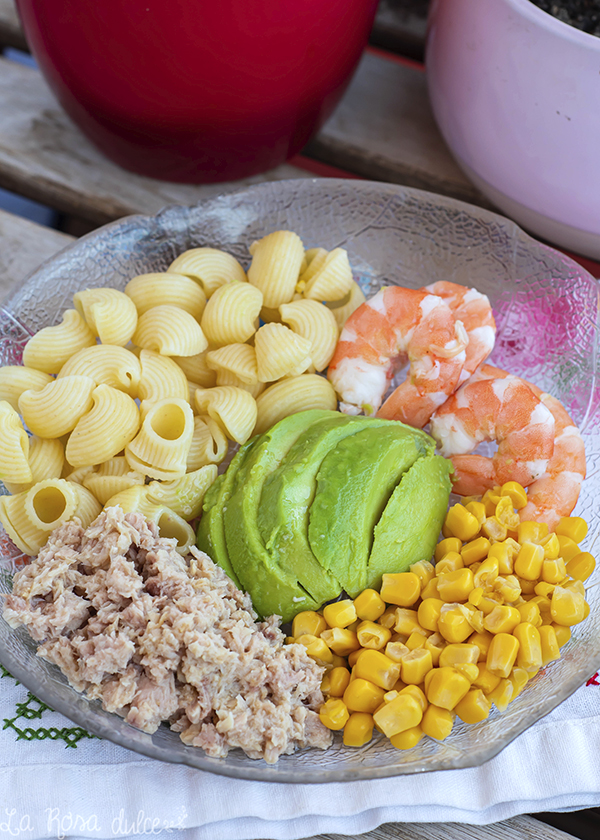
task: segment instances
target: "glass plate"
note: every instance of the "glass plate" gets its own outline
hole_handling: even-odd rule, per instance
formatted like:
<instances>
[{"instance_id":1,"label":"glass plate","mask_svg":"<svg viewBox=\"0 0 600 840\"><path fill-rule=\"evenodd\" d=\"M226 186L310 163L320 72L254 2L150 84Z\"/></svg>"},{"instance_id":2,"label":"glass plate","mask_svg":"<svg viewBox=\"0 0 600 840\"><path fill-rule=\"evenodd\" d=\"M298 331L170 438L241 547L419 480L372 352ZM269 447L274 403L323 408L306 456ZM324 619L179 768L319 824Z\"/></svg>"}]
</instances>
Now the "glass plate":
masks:
<instances>
[{"instance_id":1,"label":"glass plate","mask_svg":"<svg viewBox=\"0 0 600 840\"><path fill-rule=\"evenodd\" d=\"M591 547L600 524L600 509L593 503L600 493L600 394L597 383L599 301L597 281L571 259L531 239L513 223L499 215L437 195L383 183L320 179L262 184L190 207L169 207L154 217L133 216L119 220L85 236L40 267L8 301L0 322L1 364L19 363L23 344L34 331L57 321L77 289L109 285L122 289L133 275L163 270L185 249L204 245L223 248L247 266L249 243L276 229L290 229L300 234L306 247L347 248L356 277L368 295L391 283L417 287L440 279L475 286L490 297L498 325L498 338L491 362L529 379L561 399L583 432L587 451L588 474L577 510L591 525L585 547ZM489 759L572 693L600 666L600 590L595 586L588 591L592 614L575 631L560 660L543 669L501 716L495 709L487 721L471 726L457 722L450 737L440 744L426 737L411 751L399 751L380 735L361 749L344 748L338 735L329 751L308 750L282 757L274 767L248 758L237 749L224 760L209 758L199 749L187 746L165 724L152 736L138 731L73 690L56 667L35 656L35 645L24 630L12 631L0 618L0 662L39 698L94 734L151 757L238 778L283 782L327 782L364 779L478 765ZM6 539L0 547L0 591L8 591L16 555Z\"/></svg>"}]
</instances>

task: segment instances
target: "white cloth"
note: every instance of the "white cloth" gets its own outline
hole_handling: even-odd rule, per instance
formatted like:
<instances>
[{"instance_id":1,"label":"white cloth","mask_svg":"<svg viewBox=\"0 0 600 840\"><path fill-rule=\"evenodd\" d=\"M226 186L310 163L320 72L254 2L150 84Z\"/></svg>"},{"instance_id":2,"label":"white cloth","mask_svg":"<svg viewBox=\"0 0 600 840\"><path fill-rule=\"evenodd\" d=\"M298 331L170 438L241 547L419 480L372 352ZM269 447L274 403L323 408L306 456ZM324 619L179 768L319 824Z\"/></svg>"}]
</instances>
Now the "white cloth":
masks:
<instances>
[{"instance_id":1,"label":"white cloth","mask_svg":"<svg viewBox=\"0 0 600 840\"><path fill-rule=\"evenodd\" d=\"M19 738L16 730L72 727L63 716L49 711L31 720L18 716L17 704L27 700L27 690L6 676L0 680L0 840L73 837L78 838L175 837L179 840L249 840L253 838L303 838L322 833L361 834L385 822L463 822L481 824L498 821L523 813L552 810L569 810L600 806L600 685L585 685L555 711L528 730L490 762L478 768L431 773L364 782L317 785L294 785L238 781L144 758L106 741L83 739L72 749L61 740Z\"/></svg>"}]
</instances>

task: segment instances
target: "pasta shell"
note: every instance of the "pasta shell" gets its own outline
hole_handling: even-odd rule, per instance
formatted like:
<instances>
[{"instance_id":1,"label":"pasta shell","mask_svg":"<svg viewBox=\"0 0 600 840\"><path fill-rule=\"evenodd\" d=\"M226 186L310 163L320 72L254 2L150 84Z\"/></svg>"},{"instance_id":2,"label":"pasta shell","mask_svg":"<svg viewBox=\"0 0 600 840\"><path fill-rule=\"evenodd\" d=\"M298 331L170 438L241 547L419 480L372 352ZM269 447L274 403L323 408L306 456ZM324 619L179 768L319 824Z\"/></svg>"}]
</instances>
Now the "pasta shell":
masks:
<instances>
[{"instance_id":1,"label":"pasta shell","mask_svg":"<svg viewBox=\"0 0 600 840\"><path fill-rule=\"evenodd\" d=\"M274 381L294 372L301 373L311 364L310 352L311 342L281 324L272 323L262 326L257 332L255 338L255 347L259 381L264 382Z\"/></svg>"},{"instance_id":2,"label":"pasta shell","mask_svg":"<svg viewBox=\"0 0 600 840\"><path fill-rule=\"evenodd\" d=\"M247 391L231 386L219 386L211 389L198 389L195 396L197 410L200 415L207 414L221 425L229 439L241 444L247 441L252 434L256 420L256 401Z\"/></svg>"},{"instance_id":3,"label":"pasta shell","mask_svg":"<svg viewBox=\"0 0 600 840\"><path fill-rule=\"evenodd\" d=\"M218 464L222 462L228 451L228 441L218 422L207 416L195 416L194 421L194 430L186 466L188 473L208 464Z\"/></svg>"},{"instance_id":4,"label":"pasta shell","mask_svg":"<svg viewBox=\"0 0 600 840\"><path fill-rule=\"evenodd\" d=\"M247 278L243 268L233 256L221 250L207 247L189 249L175 259L169 267L169 272L176 272L187 276L199 283L209 299L220 286L233 282L246 282Z\"/></svg>"},{"instance_id":5,"label":"pasta shell","mask_svg":"<svg viewBox=\"0 0 600 840\"><path fill-rule=\"evenodd\" d=\"M258 412L257 422L254 433L261 434L287 416L310 409L337 410L337 398L334 389L325 377L314 374L304 374L299 376L285 379L267 388L256 400Z\"/></svg>"},{"instance_id":6,"label":"pasta shell","mask_svg":"<svg viewBox=\"0 0 600 840\"><path fill-rule=\"evenodd\" d=\"M0 480L18 483L28 483L32 481L32 472L29 462L29 439L16 410L6 401L0 401Z\"/></svg>"},{"instance_id":7,"label":"pasta shell","mask_svg":"<svg viewBox=\"0 0 600 840\"><path fill-rule=\"evenodd\" d=\"M248 271L248 280L262 292L264 306L272 309L292 299L304 259L304 248L300 236L290 231L276 231L253 243L250 247L252 262Z\"/></svg>"},{"instance_id":8,"label":"pasta shell","mask_svg":"<svg viewBox=\"0 0 600 840\"><path fill-rule=\"evenodd\" d=\"M140 316L153 307L166 304L178 307L186 311L195 319L200 320L206 304L206 296L198 283L186 276L172 272L142 274L132 278L126 286L124 291L133 301Z\"/></svg>"},{"instance_id":9,"label":"pasta shell","mask_svg":"<svg viewBox=\"0 0 600 840\"><path fill-rule=\"evenodd\" d=\"M306 283L303 294L306 298L321 301L335 301L344 297L350 290L354 281L347 253L344 249L338 248L330 251L323 264ZM308 273L313 266L309 265Z\"/></svg>"},{"instance_id":10,"label":"pasta shell","mask_svg":"<svg viewBox=\"0 0 600 840\"><path fill-rule=\"evenodd\" d=\"M258 318L262 305L262 294L258 289L247 283L235 283L220 287L215 292L209 300L202 318L201 325L207 339L211 346L217 347L237 343L244 343L253 335L258 325Z\"/></svg>"},{"instance_id":11,"label":"pasta shell","mask_svg":"<svg viewBox=\"0 0 600 840\"><path fill-rule=\"evenodd\" d=\"M338 339L338 330L335 318L331 311L322 304L312 300L301 300L286 304L282 304L280 308L282 319L297 334L310 341L310 356L315 370L322 371L327 367L333 355Z\"/></svg>"},{"instance_id":12,"label":"pasta shell","mask_svg":"<svg viewBox=\"0 0 600 840\"><path fill-rule=\"evenodd\" d=\"M62 378L69 375L85 375L93 379L97 385L104 384L124 392L135 399L137 395L141 373L141 366L138 358L130 350L117 345L99 344L82 350L72 356L61 369L57 378Z\"/></svg>"},{"instance_id":13,"label":"pasta shell","mask_svg":"<svg viewBox=\"0 0 600 840\"><path fill-rule=\"evenodd\" d=\"M254 384L258 382L258 373L255 349L248 344L236 343L228 345L207 353L207 365L217 371L226 371L233 374L240 380L246 384Z\"/></svg>"},{"instance_id":14,"label":"pasta shell","mask_svg":"<svg viewBox=\"0 0 600 840\"><path fill-rule=\"evenodd\" d=\"M173 359L182 370L189 381L201 387L206 388L216 385L216 372L207 366L207 353L203 352L189 357L182 357L174 356Z\"/></svg>"},{"instance_id":15,"label":"pasta shell","mask_svg":"<svg viewBox=\"0 0 600 840\"><path fill-rule=\"evenodd\" d=\"M52 377L47 373L25 366L9 365L0 368L0 399L8 402L18 412L18 399L25 390L29 390L33 391L40 390L47 384L52 381Z\"/></svg>"},{"instance_id":16,"label":"pasta shell","mask_svg":"<svg viewBox=\"0 0 600 840\"><path fill-rule=\"evenodd\" d=\"M183 556L187 555L191 546L195 543L195 535L193 529L184 519L164 505L156 505L148 499L148 486L141 486L137 485L120 492L110 498L104 508L119 506L125 512L137 512L156 525L161 538L176 539L176 550Z\"/></svg>"},{"instance_id":17,"label":"pasta shell","mask_svg":"<svg viewBox=\"0 0 600 840\"><path fill-rule=\"evenodd\" d=\"M23 361L25 366L50 374L56 374L70 357L83 348L92 346L96 343L94 335L80 314L75 309L69 309L64 312L61 324L44 328L38 331L27 343L23 351Z\"/></svg>"},{"instance_id":18,"label":"pasta shell","mask_svg":"<svg viewBox=\"0 0 600 840\"><path fill-rule=\"evenodd\" d=\"M218 471L217 465L206 465L199 469L189 473L177 480L165 482L151 482L148 486L148 499L157 504L163 504L180 516L188 520L194 519L200 515L203 499L207 490L216 479Z\"/></svg>"},{"instance_id":19,"label":"pasta shell","mask_svg":"<svg viewBox=\"0 0 600 840\"><path fill-rule=\"evenodd\" d=\"M187 401L179 399L164 399L150 405L138 434L125 448L125 456L132 470L154 478L168 480L180 477L185 474L187 457L191 444L194 427L193 413Z\"/></svg>"},{"instance_id":20,"label":"pasta shell","mask_svg":"<svg viewBox=\"0 0 600 840\"><path fill-rule=\"evenodd\" d=\"M140 399L149 403L158 401L167 398L183 399L188 400L189 396L186 375L179 365L169 357L163 356L150 350L142 350L140 354L141 374L138 390L138 395Z\"/></svg>"},{"instance_id":21,"label":"pasta shell","mask_svg":"<svg viewBox=\"0 0 600 840\"><path fill-rule=\"evenodd\" d=\"M136 485L143 485L145 480L144 476L136 472L130 471L122 475L101 475L95 472L88 473L83 480L83 486L91 492L101 505L105 505L111 497L120 492Z\"/></svg>"},{"instance_id":22,"label":"pasta shell","mask_svg":"<svg viewBox=\"0 0 600 840\"><path fill-rule=\"evenodd\" d=\"M11 494L15 494L26 491L35 483L52 478L60 478L64 463L64 448L60 440L44 439L33 436L29 440L29 451L28 460L32 477L30 482L24 483L14 483L4 482L7 489Z\"/></svg>"},{"instance_id":23,"label":"pasta shell","mask_svg":"<svg viewBox=\"0 0 600 840\"><path fill-rule=\"evenodd\" d=\"M248 384L244 382L231 372L224 370L220 370L217 374L217 386L224 386L229 385L240 388L248 392L255 398L266 389L266 383L262 382L257 382L253 384Z\"/></svg>"},{"instance_id":24,"label":"pasta shell","mask_svg":"<svg viewBox=\"0 0 600 840\"><path fill-rule=\"evenodd\" d=\"M66 376L51 382L39 391L25 391L19 399L19 409L25 423L33 433L42 438L57 438L71 431L81 417L91 409L93 403L92 393L96 386L95 381L88 376Z\"/></svg>"},{"instance_id":25,"label":"pasta shell","mask_svg":"<svg viewBox=\"0 0 600 840\"><path fill-rule=\"evenodd\" d=\"M188 312L175 306L167 305L162 305L151 308L139 317L138 323L132 339L134 344L145 349L152 350L167 356L193 356L203 352L207 348L208 343L200 325Z\"/></svg>"},{"instance_id":26,"label":"pasta shell","mask_svg":"<svg viewBox=\"0 0 600 840\"><path fill-rule=\"evenodd\" d=\"M347 320L350 316L360 305L366 301L366 297L357 283L353 281L349 294L341 301L339 306L337 301L324 303L326 306L331 309L340 332Z\"/></svg>"},{"instance_id":27,"label":"pasta shell","mask_svg":"<svg viewBox=\"0 0 600 840\"><path fill-rule=\"evenodd\" d=\"M112 288L95 288L75 293L73 299L76 309L84 318L94 335L99 337L102 343L124 346L130 341L137 325L137 310L132 300L122 292Z\"/></svg>"},{"instance_id":28,"label":"pasta shell","mask_svg":"<svg viewBox=\"0 0 600 840\"><path fill-rule=\"evenodd\" d=\"M65 453L67 461L74 467L99 464L117 455L134 437L139 429L140 421L139 411L133 399L126 394L107 385L99 385L92 393L94 405L77 423L67 442Z\"/></svg>"}]
</instances>

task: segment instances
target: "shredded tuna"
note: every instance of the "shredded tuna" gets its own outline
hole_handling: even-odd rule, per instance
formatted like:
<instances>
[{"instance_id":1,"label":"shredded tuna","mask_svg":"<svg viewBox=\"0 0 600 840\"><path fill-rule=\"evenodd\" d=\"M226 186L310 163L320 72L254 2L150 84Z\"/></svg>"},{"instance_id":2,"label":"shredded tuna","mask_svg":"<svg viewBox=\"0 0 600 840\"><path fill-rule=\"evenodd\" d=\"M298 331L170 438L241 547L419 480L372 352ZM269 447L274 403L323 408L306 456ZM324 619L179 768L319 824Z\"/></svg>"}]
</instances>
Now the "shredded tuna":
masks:
<instances>
[{"instance_id":1,"label":"shredded tuna","mask_svg":"<svg viewBox=\"0 0 600 840\"><path fill-rule=\"evenodd\" d=\"M241 748L251 757L274 763L282 755L304 747L328 748L333 738L314 712L323 701L320 687L323 671L299 644L285 645L276 615L258 624L249 599L206 555L194 548L186 559L174 550L174 541L159 538L156 527L139 514L124 514L118 506L104 510L85 532L75 520L58 528L33 562L15 575L12 594L6 598L3 614L11 627L26 626L32 637L41 643L37 654L56 664L74 687L141 730L151 733L167 720L185 743L200 747L210 756L225 757L230 749Z\"/></svg>"}]
</instances>

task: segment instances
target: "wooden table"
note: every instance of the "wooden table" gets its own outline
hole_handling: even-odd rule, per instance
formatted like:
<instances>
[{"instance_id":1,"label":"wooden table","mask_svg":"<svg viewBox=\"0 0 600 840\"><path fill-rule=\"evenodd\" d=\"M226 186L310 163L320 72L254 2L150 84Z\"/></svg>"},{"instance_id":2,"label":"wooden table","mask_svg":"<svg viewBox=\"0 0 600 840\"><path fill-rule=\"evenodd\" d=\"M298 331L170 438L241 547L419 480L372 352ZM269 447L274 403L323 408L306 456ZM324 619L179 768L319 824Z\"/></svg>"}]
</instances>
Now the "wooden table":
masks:
<instances>
[{"instance_id":1,"label":"wooden table","mask_svg":"<svg viewBox=\"0 0 600 840\"><path fill-rule=\"evenodd\" d=\"M382 0L372 38L373 45L366 51L357 73L336 112L299 157L263 175L224 185L192 186L157 181L127 173L108 161L84 138L58 106L38 71L21 65L8 57L0 58L0 186L64 213L70 231L83 232L129 213L154 213L167 204L190 204L208 196L264 180L330 175L371 178L426 189L488 207L489 203L462 174L445 145L434 122L427 95L423 65L417 61L423 54L427 0ZM44 260L75 240L73 236L31 222L0 210L0 299ZM520 816L495 825L477 826L450 824L387 824L363 836L364 840L454 840L460 838L519 840L532 837L559 840L573 836L528 816ZM28 49L12 1L0 0L0 48ZM582 259L583 264L600 274L600 266ZM339 835L324 835L311 840L335 840Z\"/></svg>"}]
</instances>

